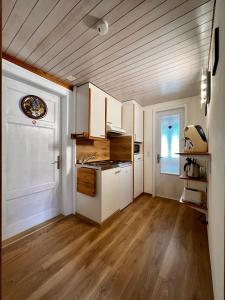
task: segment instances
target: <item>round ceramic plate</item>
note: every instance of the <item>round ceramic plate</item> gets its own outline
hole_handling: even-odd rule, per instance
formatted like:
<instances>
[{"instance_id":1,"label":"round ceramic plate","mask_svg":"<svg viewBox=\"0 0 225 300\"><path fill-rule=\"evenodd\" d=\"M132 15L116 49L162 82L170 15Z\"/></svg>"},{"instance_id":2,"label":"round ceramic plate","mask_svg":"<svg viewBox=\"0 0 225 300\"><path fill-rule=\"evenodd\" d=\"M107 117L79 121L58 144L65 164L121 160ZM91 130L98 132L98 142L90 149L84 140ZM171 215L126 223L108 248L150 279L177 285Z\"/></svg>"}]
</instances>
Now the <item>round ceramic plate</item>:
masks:
<instances>
[{"instance_id":1,"label":"round ceramic plate","mask_svg":"<svg viewBox=\"0 0 225 300\"><path fill-rule=\"evenodd\" d=\"M40 119L44 117L46 115L47 111L47 106L45 102L40 97L32 95L28 95L23 98L21 102L21 106L22 110L27 117L34 119Z\"/></svg>"}]
</instances>

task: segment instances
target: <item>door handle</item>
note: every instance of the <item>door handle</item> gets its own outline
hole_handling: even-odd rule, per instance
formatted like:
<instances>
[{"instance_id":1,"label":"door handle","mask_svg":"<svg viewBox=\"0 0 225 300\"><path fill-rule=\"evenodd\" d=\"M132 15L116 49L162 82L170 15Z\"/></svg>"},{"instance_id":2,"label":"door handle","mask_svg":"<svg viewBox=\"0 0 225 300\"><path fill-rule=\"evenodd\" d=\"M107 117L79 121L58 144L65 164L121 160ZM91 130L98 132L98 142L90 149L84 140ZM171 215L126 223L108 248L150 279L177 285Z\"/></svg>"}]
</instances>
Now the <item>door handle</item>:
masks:
<instances>
[{"instance_id":1,"label":"door handle","mask_svg":"<svg viewBox=\"0 0 225 300\"><path fill-rule=\"evenodd\" d=\"M60 169L60 156L57 156L57 160L51 163L52 164L57 164L57 169Z\"/></svg>"},{"instance_id":2,"label":"door handle","mask_svg":"<svg viewBox=\"0 0 225 300\"><path fill-rule=\"evenodd\" d=\"M156 157L157 163L160 163L160 161L162 157L161 158L160 154L157 154L157 159Z\"/></svg>"}]
</instances>

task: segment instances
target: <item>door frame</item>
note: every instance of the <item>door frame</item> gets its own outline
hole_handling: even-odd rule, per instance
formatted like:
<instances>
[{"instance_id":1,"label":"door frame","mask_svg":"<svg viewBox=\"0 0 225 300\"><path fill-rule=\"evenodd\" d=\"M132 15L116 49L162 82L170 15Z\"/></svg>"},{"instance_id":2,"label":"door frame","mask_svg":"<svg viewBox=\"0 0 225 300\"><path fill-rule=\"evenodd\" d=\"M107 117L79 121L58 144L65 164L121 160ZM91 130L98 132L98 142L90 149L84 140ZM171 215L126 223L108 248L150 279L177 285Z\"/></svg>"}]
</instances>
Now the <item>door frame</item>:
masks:
<instances>
[{"instance_id":1,"label":"door frame","mask_svg":"<svg viewBox=\"0 0 225 300\"><path fill-rule=\"evenodd\" d=\"M75 131L75 104L74 98L77 90L72 91L50 81L4 59L2 61L2 76L10 78L33 86L47 92L53 93L60 97L60 115L61 123L60 125L62 165L61 172L61 213L64 215L68 215L75 212L75 197L74 180L75 182L74 171L75 146L73 142L70 138L70 133ZM6 199L6 195L5 182L6 184L5 172L2 171L2 200ZM6 143L6 137L3 131L2 136L3 145ZM4 152L1 160L5 161ZM3 123L5 113L3 110ZM3 109L4 111L4 104Z\"/></svg>"},{"instance_id":2,"label":"door frame","mask_svg":"<svg viewBox=\"0 0 225 300\"><path fill-rule=\"evenodd\" d=\"M156 151L156 127L157 113L160 112L177 109L183 108L184 110L184 121L185 127L187 124L187 104L168 104L165 106L160 107L162 108L157 108L153 109L152 114L152 121L153 135L153 139L152 144L153 142L152 155L152 196L155 197L156 197Z\"/></svg>"}]
</instances>

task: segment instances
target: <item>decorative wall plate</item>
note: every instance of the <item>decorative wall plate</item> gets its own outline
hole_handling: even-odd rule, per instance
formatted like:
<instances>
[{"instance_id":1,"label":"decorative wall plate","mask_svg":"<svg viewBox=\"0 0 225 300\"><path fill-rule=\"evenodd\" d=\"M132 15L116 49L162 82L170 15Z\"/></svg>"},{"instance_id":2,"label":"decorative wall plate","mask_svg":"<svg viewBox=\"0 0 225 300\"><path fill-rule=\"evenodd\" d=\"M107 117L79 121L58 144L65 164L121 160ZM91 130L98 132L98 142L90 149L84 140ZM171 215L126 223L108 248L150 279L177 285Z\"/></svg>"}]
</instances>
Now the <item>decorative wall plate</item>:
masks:
<instances>
[{"instance_id":1,"label":"decorative wall plate","mask_svg":"<svg viewBox=\"0 0 225 300\"><path fill-rule=\"evenodd\" d=\"M47 111L47 106L45 102L40 97L33 95L28 95L23 98L21 102L21 108L25 115L30 118L35 119L40 119L44 117L46 115Z\"/></svg>"}]
</instances>

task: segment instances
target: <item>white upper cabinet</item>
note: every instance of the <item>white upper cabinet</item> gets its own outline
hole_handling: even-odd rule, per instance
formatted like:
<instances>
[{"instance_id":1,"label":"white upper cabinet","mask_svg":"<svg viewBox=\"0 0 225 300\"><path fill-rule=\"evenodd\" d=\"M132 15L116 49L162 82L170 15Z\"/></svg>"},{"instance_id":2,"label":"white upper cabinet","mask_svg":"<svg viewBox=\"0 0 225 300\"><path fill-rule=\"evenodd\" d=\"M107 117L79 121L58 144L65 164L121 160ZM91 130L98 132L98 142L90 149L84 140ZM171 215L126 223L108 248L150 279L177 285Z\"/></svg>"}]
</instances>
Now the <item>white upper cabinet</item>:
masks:
<instances>
[{"instance_id":1,"label":"white upper cabinet","mask_svg":"<svg viewBox=\"0 0 225 300\"><path fill-rule=\"evenodd\" d=\"M93 139L107 139L106 130L106 123L115 127L122 128L122 104L117 100L100 89L91 83L87 83L77 88L76 107L76 134L82 137Z\"/></svg>"},{"instance_id":2,"label":"white upper cabinet","mask_svg":"<svg viewBox=\"0 0 225 300\"><path fill-rule=\"evenodd\" d=\"M139 105L135 103L134 106L134 141L137 142L143 142L143 108Z\"/></svg>"},{"instance_id":3,"label":"white upper cabinet","mask_svg":"<svg viewBox=\"0 0 225 300\"><path fill-rule=\"evenodd\" d=\"M107 94L92 84L91 83L87 83L77 88L76 111L76 134L82 135L87 138L91 138L104 139L106 138L106 100Z\"/></svg>"},{"instance_id":4,"label":"white upper cabinet","mask_svg":"<svg viewBox=\"0 0 225 300\"><path fill-rule=\"evenodd\" d=\"M89 112L90 118L90 124L89 133L90 137L105 138L106 138L106 122L105 118L106 106L106 95L103 91L96 87L92 85L91 84L90 91L90 114Z\"/></svg>"},{"instance_id":5,"label":"white upper cabinet","mask_svg":"<svg viewBox=\"0 0 225 300\"><path fill-rule=\"evenodd\" d=\"M142 143L143 141L143 108L138 104L135 101L131 100L132 101L125 102L123 105L123 113L122 118L123 122L122 127L127 130L127 134L132 134L135 142L139 142Z\"/></svg>"},{"instance_id":6,"label":"white upper cabinet","mask_svg":"<svg viewBox=\"0 0 225 300\"><path fill-rule=\"evenodd\" d=\"M107 123L114 126L121 128L122 126L121 122L122 114L122 106L121 102L120 102L111 96L107 95Z\"/></svg>"}]
</instances>

